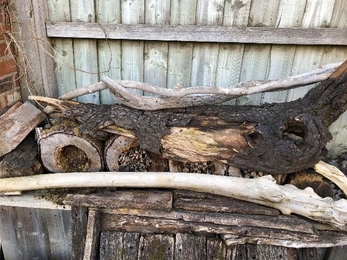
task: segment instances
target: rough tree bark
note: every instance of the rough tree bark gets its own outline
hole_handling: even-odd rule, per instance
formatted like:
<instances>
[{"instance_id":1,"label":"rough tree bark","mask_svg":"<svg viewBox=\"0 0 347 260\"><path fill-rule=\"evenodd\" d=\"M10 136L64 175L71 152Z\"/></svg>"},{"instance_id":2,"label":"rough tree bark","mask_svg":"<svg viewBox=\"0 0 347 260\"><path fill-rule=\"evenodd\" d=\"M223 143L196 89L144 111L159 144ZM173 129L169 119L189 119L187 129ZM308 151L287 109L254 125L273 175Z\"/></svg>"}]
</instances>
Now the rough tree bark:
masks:
<instances>
[{"instance_id":1,"label":"rough tree bark","mask_svg":"<svg viewBox=\"0 0 347 260\"><path fill-rule=\"evenodd\" d=\"M329 77L307 93L303 98L288 103L267 104L260 106L225 106L221 105L207 106L201 106L153 111L142 111L119 105L98 105L77 103L61 102L64 107L70 107L62 113L62 117L75 118L81 122L80 131L97 137L98 130L112 127L112 131L121 134L125 132L136 137L141 148L159 154L165 158L175 160L196 162L213 161L221 161L240 168L246 168L257 171L262 171L274 174L295 172L304 169L310 168L326 155L325 145L332 138L327 128L347 109L347 60Z\"/></svg>"}]
</instances>

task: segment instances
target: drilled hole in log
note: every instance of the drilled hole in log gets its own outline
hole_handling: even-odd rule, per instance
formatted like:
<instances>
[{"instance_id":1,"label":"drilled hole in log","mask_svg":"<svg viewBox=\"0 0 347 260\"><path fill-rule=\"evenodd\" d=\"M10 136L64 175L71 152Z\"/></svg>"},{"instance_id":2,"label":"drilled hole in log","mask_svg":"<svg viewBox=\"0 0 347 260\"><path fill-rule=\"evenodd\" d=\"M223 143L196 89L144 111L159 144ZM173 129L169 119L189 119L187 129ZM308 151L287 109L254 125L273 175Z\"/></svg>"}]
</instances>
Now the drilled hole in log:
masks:
<instances>
[{"instance_id":1,"label":"drilled hole in log","mask_svg":"<svg viewBox=\"0 0 347 260\"><path fill-rule=\"evenodd\" d=\"M306 129L305 125L301 122L296 120L290 120L284 126L282 132L283 136L288 139L298 142L302 142L306 135Z\"/></svg>"},{"instance_id":2,"label":"drilled hole in log","mask_svg":"<svg viewBox=\"0 0 347 260\"><path fill-rule=\"evenodd\" d=\"M57 148L55 154L55 158L57 166L63 170L64 172L69 171L76 172L83 171L81 172L86 171L90 168L91 164L91 163L86 153L82 150L75 146L71 145L67 145L67 146Z\"/></svg>"},{"instance_id":3,"label":"drilled hole in log","mask_svg":"<svg viewBox=\"0 0 347 260\"><path fill-rule=\"evenodd\" d=\"M125 151L121 154L120 155L118 159L119 171L140 172L145 172L149 171L151 166L152 162L150 155L144 150L139 148L140 147L133 147L126 151Z\"/></svg>"},{"instance_id":4,"label":"drilled hole in log","mask_svg":"<svg viewBox=\"0 0 347 260\"><path fill-rule=\"evenodd\" d=\"M253 146L258 145L263 141L263 137L261 133L257 132L252 132L254 133L249 134L247 139L249 144L251 144Z\"/></svg>"}]
</instances>

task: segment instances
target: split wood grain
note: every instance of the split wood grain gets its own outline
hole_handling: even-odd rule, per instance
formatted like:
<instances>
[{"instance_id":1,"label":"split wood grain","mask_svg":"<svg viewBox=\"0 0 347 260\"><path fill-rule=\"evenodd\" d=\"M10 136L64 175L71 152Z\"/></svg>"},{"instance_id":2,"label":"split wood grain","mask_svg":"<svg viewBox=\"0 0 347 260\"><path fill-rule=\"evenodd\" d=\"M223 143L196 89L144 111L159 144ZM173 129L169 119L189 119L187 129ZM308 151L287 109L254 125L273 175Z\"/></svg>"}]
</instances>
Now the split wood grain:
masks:
<instances>
[{"instance_id":1,"label":"split wood grain","mask_svg":"<svg viewBox=\"0 0 347 260\"><path fill-rule=\"evenodd\" d=\"M95 194L86 195L80 194L68 194L64 201L64 204L75 206L93 208L100 208L115 209L119 208L136 209L149 210L170 211L172 208L172 192L168 191L144 190L127 190L125 191L115 191L111 193Z\"/></svg>"},{"instance_id":2,"label":"split wood grain","mask_svg":"<svg viewBox=\"0 0 347 260\"><path fill-rule=\"evenodd\" d=\"M0 157L8 153L18 146L33 129L46 118L46 115L40 110L30 103L26 101L23 105L19 103L12 109L8 111L0 117L0 123L1 127L0 136Z\"/></svg>"}]
</instances>

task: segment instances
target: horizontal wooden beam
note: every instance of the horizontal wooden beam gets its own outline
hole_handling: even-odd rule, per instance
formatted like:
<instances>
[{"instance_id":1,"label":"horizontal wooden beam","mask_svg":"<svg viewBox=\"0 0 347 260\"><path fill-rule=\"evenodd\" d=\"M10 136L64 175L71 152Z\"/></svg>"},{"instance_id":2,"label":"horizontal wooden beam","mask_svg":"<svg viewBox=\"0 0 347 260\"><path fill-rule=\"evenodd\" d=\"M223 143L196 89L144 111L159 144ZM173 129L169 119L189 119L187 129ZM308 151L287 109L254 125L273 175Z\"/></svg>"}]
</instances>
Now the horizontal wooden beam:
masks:
<instances>
[{"instance_id":1,"label":"horizontal wooden beam","mask_svg":"<svg viewBox=\"0 0 347 260\"><path fill-rule=\"evenodd\" d=\"M317 45L347 45L347 28L283 28L261 27L247 27L243 28L226 26L209 26L191 25L187 26L175 25L151 25L139 24L135 25L117 24L104 24L76 22L60 22L58 23L46 22L47 37L68 38L117 39L135 40L168 41L203 42L240 43L270 44Z\"/></svg>"}]
</instances>

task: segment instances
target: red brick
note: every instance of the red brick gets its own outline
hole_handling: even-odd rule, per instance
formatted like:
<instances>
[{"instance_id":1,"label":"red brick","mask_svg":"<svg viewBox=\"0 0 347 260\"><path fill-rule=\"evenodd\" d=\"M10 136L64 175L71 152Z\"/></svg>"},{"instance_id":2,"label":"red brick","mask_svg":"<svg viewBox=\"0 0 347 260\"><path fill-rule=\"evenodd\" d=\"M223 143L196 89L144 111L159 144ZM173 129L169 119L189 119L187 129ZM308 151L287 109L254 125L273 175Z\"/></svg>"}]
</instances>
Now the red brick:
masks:
<instances>
[{"instance_id":1,"label":"red brick","mask_svg":"<svg viewBox=\"0 0 347 260\"><path fill-rule=\"evenodd\" d=\"M9 49L10 47L6 44L8 43L3 42L1 43L0 41L0 57L1 57L5 56L9 54Z\"/></svg>"},{"instance_id":2,"label":"red brick","mask_svg":"<svg viewBox=\"0 0 347 260\"><path fill-rule=\"evenodd\" d=\"M0 77L1 77L16 71L17 70L17 66L15 60L13 59L9 59L11 60L4 60L1 62L0 63Z\"/></svg>"}]
</instances>

